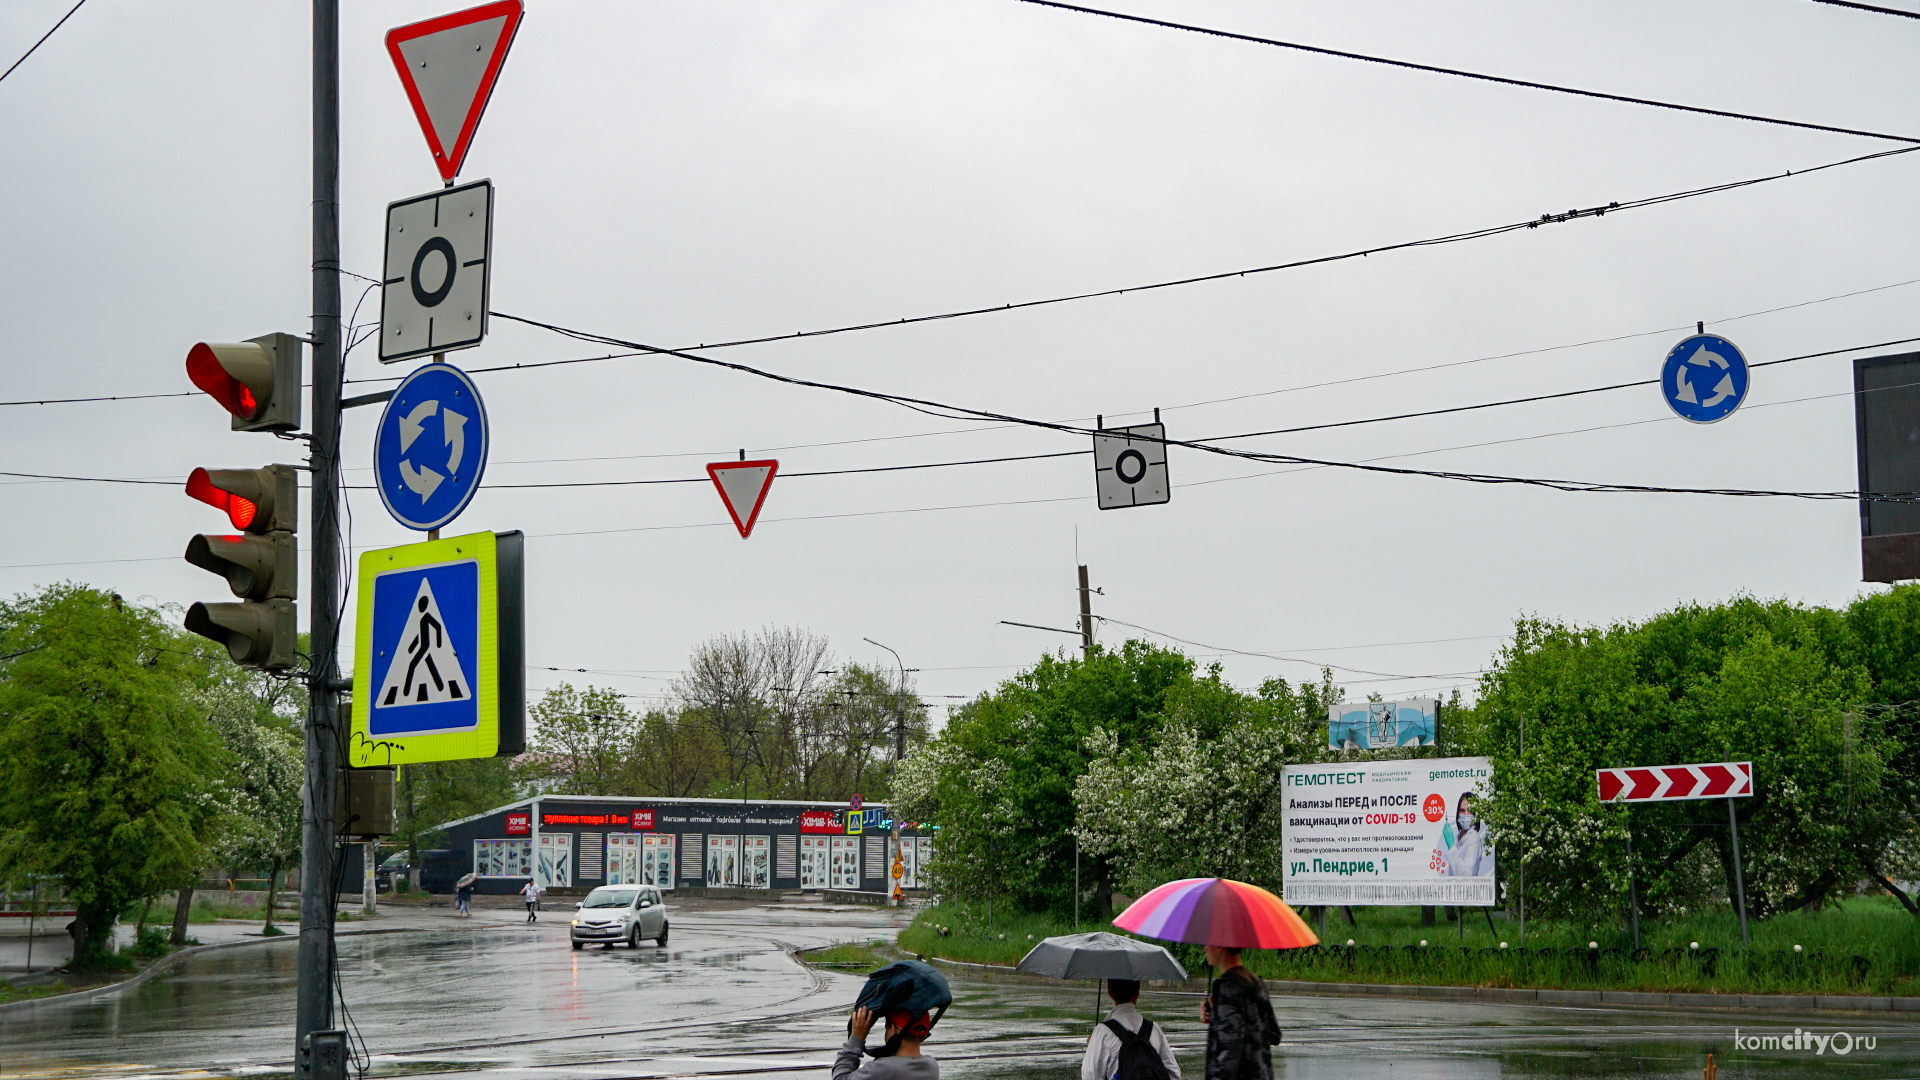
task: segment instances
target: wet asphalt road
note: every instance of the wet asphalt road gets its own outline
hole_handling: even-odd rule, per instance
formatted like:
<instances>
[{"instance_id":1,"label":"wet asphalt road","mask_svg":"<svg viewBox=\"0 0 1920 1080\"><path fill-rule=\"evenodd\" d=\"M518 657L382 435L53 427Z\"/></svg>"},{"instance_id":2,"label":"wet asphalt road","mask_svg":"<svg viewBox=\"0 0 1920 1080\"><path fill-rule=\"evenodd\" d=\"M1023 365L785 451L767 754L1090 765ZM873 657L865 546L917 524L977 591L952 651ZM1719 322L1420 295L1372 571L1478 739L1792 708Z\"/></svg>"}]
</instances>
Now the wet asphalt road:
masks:
<instances>
[{"instance_id":1,"label":"wet asphalt road","mask_svg":"<svg viewBox=\"0 0 1920 1080\"><path fill-rule=\"evenodd\" d=\"M790 958L789 949L890 935L899 915L882 909L834 909L799 903L742 909L674 912L671 948L569 950L561 912L529 928L506 912L483 910L469 923L431 914L393 920L427 928L341 937L342 984L354 1025L371 1053L373 1075L441 1074L497 1080L614 1080L621 1077L825 1077L859 976L807 969ZM1711 1049L1726 1079L1920 1077L1920 1022L1845 1014L1771 1015L1288 997L1275 1002L1288 1036L1275 1059L1275 1080L1619 1077L1699 1077ZM265 1076L290 1070L294 948L289 941L197 954L166 975L119 994L0 1010L0 1078ZM1091 988L955 979L956 1003L928 1045L949 1075L995 1080L1072 1080L1091 1019ZM1202 1039L1194 995L1148 994L1142 1007L1167 1029L1188 1078L1198 1080ZM1876 1038L1848 1054L1733 1050L1734 1028L1746 1033L1806 1030Z\"/></svg>"}]
</instances>

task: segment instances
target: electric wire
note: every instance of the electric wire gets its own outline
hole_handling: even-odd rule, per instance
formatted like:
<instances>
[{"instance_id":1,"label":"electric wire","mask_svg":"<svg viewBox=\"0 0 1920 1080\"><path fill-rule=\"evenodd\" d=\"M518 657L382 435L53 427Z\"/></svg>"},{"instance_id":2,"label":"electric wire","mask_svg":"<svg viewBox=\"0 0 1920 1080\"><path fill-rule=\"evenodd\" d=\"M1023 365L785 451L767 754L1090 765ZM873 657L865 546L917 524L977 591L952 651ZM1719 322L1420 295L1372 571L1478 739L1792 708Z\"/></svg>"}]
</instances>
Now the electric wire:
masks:
<instances>
[{"instance_id":1,"label":"electric wire","mask_svg":"<svg viewBox=\"0 0 1920 1080\"><path fill-rule=\"evenodd\" d=\"M1184 644L1232 655L1264 658L1279 661L1309 665L1317 668L1338 670L1379 677L1390 680L1421 679L1442 679L1470 673L1459 672L1411 675L1401 675L1331 663L1281 655L1277 653L1243 650L1204 643L1170 634L1134 623L1104 615L1093 615L1095 619L1136 630Z\"/></svg>"},{"instance_id":2,"label":"electric wire","mask_svg":"<svg viewBox=\"0 0 1920 1080\"><path fill-rule=\"evenodd\" d=\"M1814 2L1834 6L1914 19L1920 19L1920 12L1886 7L1858 2L1854 0L1814 0Z\"/></svg>"},{"instance_id":3,"label":"electric wire","mask_svg":"<svg viewBox=\"0 0 1920 1080\"><path fill-rule=\"evenodd\" d=\"M1920 143L1920 138L1759 115L1505 77L1222 30L1051 0L1016 0L1031 5L1309 53L1518 87L1778 126L1910 143Z\"/></svg>"},{"instance_id":4,"label":"electric wire","mask_svg":"<svg viewBox=\"0 0 1920 1080\"><path fill-rule=\"evenodd\" d=\"M1573 493L1691 494L1730 497L1794 498L1821 501L1853 500L1913 502L1917 493L1876 493L1853 491L1798 491L1777 489L1717 488L1638 484L1409 468L1239 449L1215 445L1223 436L1211 442L1165 438L1140 440L1168 446L1179 446L1221 456L1280 464L1313 464L1378 474L1430 478L1472 484L1528 486ZM869 399L942 418L991 420L1082 436L1099 435L1101 429L955 405L918 397L793 376L683 350L663 348L521 317L521 321L578 339L632 349L642 349L775 382ZM1861 348L1883 347L1884 343Z\"/></svg>"},{"instance_id":5,"label":"electric wire","mask_svg":"<svg viewBox=\"0 0 1920 1080\"><path fill-rule=\"evenodd\" d=\"M68 12L64 15L11 65L4 72L0 72L0 80L4 80L18 68L67 21L82 7L87 0L78 0Z\"/></svg>"}]
</instances>

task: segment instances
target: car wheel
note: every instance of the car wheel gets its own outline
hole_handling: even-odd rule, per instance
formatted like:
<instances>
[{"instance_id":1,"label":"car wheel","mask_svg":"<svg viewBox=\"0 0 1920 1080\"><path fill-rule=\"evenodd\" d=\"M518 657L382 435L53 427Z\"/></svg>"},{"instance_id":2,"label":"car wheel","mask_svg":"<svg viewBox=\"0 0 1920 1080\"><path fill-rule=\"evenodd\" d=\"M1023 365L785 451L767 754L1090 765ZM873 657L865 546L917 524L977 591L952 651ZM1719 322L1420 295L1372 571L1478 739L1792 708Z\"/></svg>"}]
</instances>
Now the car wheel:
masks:
<instances>
[{"instance_id":1,"label":"car wheel","mask_svg":"<svg viewBox=\"0 0 1920 1080\"><path fill-rule=\"evenodd\" d=\"M638 925L631 927L627 936L626 943L629 949L638 949L640 940Z\"/></svg>"},{"instance_id":2,"label":"car wheel","mask_svg":"<svg viewBox=\"0 0 1920 1080\"><path fill-rule=\"evenodd\" d=\"M571 946L573 950L578 951L583 948L583 943L577 940L571 941Z\"/></svg>"},{"instance_id":3,"label":"car wheel","mask_svg":"<svg viewBox=\"0 0 1920 1080\"><path fill-rule=\"evenodd\" d=\"M660 947L664 947L668 945L669 925L664 919L661 928L655 939L656 946Z\"/></svg>"}]
</instances>

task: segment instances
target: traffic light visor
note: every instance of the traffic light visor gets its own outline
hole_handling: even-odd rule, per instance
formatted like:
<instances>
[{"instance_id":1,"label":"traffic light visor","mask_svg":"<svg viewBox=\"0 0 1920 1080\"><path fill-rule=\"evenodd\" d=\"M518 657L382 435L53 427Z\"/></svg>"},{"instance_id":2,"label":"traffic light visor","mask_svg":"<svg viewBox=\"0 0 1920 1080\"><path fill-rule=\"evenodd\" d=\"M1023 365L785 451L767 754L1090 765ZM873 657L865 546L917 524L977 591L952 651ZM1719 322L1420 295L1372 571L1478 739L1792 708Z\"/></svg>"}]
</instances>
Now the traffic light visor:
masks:
<instances>
[{"instance_id":1,"label":"traffic light visor","mask_svg":"<svg viewBox=\"0 0 1920 1080\"><path fill-rule=\"evenodd\" d=\"M187 374L194 385L211 396L234 416L242 420L255 420L261 411L261 402L272 398L274 375L273 364L264 347L256 343L203 343L192 346L186 361Z\"/></svg>"},{"instance_id":2,"label":"traffic light visor","mask_svg":"<svg viewBox=\"0 0 1920 1080\"><path fill-rule=\"evenodd\" d=\"M257 515L257 505L251 501L215 486L206 468L196 468L190 475L185 489L189 496L225 511L234 527L245 531Z\"/></svg>"}]
</instances>

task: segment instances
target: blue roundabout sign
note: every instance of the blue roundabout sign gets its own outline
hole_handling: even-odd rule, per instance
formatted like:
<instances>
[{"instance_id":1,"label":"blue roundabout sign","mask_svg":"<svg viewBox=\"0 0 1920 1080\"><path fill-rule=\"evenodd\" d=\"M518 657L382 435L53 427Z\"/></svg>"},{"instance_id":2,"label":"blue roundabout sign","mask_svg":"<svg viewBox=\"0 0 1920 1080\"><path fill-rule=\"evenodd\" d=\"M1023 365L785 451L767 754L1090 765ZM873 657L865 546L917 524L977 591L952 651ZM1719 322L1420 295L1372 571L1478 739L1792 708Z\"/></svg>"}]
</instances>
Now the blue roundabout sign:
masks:
<instances>
[{"instance_id":1,"label":"blue roundabout sign","mask_svg":"<svg viewBox=\"0 0 1920 1080\"><path fill-rule=\"evenodd\" d=\"M394 518L408 528L424 531L441 528L461 514L477 491L487 458L489 438L486 413L476 386L467 374L447 363L428 363L416 369L399 384L384 410L375 438L375 476L381 499Z\"/></svg>"},{"instance_id":2,"label":"blue roundabout sign","mask_svg":"<svg viewBox=\"0 0 1920 1080\"><path fill-rule=\"evenodd\" d=\"M1690 422L1704 424L1716 422L1733 413L1743 401L1750 384L1749 366L1738 348L1727 339L1715 335L1697 334L1681 341L1667 355L1661 371L1661 388L1666 401L1676 414Z\"/></svg>"}]
</instances>

